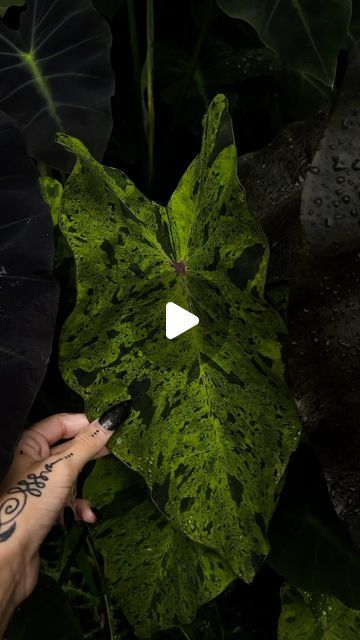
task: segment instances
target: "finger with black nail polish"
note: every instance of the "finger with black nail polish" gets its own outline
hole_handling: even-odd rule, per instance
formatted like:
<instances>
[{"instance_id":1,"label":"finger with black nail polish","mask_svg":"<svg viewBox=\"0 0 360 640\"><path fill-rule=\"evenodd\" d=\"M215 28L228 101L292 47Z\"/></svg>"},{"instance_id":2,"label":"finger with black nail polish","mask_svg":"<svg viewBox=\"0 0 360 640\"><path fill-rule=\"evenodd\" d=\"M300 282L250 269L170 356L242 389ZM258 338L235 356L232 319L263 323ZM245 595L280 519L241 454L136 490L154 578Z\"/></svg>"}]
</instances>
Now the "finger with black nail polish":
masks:
<instances>
[{"instance_id":1,"label":"finger with black nail polish","mask_svg":"<svg viewBox=\"0 0 360 640\"><path fill-rule=\"evenodd\" d=\"M130 401L125 401L113 406L102 414L98 421L102 428L112 431L127 419L130 413L131 407Z\"/></svg>"}]
</instances>

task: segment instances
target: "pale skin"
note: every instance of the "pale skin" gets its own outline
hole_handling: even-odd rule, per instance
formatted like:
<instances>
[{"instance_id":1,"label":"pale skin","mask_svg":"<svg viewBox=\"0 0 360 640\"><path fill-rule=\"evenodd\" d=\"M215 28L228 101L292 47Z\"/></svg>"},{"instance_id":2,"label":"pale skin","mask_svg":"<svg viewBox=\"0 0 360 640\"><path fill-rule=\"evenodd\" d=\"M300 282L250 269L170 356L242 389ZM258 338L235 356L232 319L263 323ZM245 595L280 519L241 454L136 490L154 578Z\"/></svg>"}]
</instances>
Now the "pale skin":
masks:
<instances>
[{"instance_id":1,"label":"pale skin","mask_svg":"<svg viewBox=\"0 0 360 640\"><path fill-rule=\"evenodd\" d=\"M113 432L103 428L97 420L90 424L85 414L63 414L54 415L33 425L30 429L25 430L17 446L13 462L7 474L0 484L0 639L2 638L14 609L32 592L38 580L40 559L39 548L49 531L58 522L63 525L63 509L68 504L74 509L75 519L91 523L96 521L96 517L92 510L88 501L76 498L75 489L78 475L87 462L109 454L106 444ZM56 444L65 439L66 443Z\"/></svg>"}]
</instances>

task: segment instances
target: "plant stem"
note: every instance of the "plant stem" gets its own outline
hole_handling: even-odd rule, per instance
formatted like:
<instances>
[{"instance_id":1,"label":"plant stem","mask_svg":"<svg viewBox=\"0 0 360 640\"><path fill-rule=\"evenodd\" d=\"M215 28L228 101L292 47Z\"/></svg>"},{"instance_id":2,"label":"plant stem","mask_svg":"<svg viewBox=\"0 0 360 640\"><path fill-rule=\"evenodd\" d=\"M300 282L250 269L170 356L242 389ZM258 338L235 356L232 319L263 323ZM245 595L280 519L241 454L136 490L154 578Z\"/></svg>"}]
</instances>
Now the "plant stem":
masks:
<instances>
[{"instance_id":1,"label":"plant stem","mask_svg":"<svg viewBox=\"0 0 360 640\"><path fill-rule=\"evenodd\" d=\"M154 11L153 0L147 0L147 19L146 23L147 27L147 52L145 66L146 78L145 83L147 95L147 104L145 126L148 145L148 189L150 192L153 178L154 164L154 147L155 125L155 114L153 88L154 56L153 52L154 38Z\"/></svg>"},{"instance_id":2,"label":"plant stem","mask_svg":"<svg viewBox=\"0 0 360 640\"><path fill-rule=\"evenodd\" d=\"M102 592L104 599L107 615L110 634L110 640L115 640L115 630L113 625L113 621L108 599L108 595L106 585L102 571L97 558L93 542L91 535L90 531L87 538L87 542L90 553L91 554L96 565L101 582Z\"/></svg>"},{"instance_id":3,"label":"plant stem","mask_svg":"<svg viewBox=\"0 0 360 640\"><path fill-rule=\"evenodd\" d=\"M142 82L142 75L140 57L139 41L138 37L136 21L135 6L134 0L127 0L128 18L128 22L130 37L130 42L132 59L134 74L134 83L136 100L135 101L136 116L138 125L137 130L137 146L142 166L142 174L145 182L145 177L147 174L147 163L145 154L141 153L145 143L145 134L143 124L142 90L141 88Z\"/></svg>"},{"instance_id":4,"label":"plant stem","mask_svg":"<svg viewBox=\"0 0 360 640\"><path fill-rule=\"evenodd\" d=\"M191 61L190 71L181 97L178 104L171 127L171 131L173 131L178 121L179 116L182 110L194 77L198 64L199 57L204 41L207 32L211 9L214 0L208 0L204 17L195 47Z\"/></svg>"}]
</instances>

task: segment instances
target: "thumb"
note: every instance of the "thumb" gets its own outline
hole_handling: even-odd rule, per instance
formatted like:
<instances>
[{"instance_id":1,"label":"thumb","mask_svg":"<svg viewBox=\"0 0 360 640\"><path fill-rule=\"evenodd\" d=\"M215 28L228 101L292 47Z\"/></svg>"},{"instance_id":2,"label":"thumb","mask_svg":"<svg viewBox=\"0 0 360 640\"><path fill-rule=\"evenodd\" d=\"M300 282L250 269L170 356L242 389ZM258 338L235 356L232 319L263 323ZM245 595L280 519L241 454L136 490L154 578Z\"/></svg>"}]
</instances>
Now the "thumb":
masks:
<instances>
[{"instance_id":1,"label":"thumb","mask_svg":"<svg viewBox=\"0 0 360 640\"><path fill-rule=\"evenodd\" d=\"M88 461L101 451L108 441L116 428L125 422L129 416L131 409L130 401L124 401L112 407L100 416L100 418L87 425L70 441L67 448L63 448L63 452L68 460L79 472Z\"/></svg>"}]
</instances>

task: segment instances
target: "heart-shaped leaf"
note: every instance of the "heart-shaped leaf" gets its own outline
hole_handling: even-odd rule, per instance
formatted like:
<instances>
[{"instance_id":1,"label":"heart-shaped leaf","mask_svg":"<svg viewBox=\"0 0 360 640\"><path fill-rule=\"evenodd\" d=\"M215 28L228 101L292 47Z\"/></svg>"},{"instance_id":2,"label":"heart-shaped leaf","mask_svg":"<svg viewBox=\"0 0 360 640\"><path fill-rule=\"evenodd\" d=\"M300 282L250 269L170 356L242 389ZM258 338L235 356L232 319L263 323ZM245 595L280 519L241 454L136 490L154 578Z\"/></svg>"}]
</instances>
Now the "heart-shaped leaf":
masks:
<instances>
[{"instance_id":1,"label":"heart-shaped leaf","mask_svg":"<svg viewBox=\"0 0 360 640\"><path fill-rule=\"evenodd\" d=\"M51 350L58 302L58 285L51 275L54 249L52 235L53 227L49 210L42 197L34 167L26 153L25 142L15 122L4 113L0 111L0 139L2 152L0 159L0 205L1 209L0 272L0 356L1 360L0 381L2 392L2 419L0 433L0 475L4 474L12 457L15 445L24 427L25 419L43 380Z\"/></svg>"},{"instance_id":2,"label":"heart-shaped leaf","mask_svg":"<svg viewBox=\"0 0 360 640\"><path fill-rule=\"evenodd\" d=\"M360 633L360 611L348 608L335 598L325 594L317 595L302 591L286 584L281 590L282 608L278 629L278 640L358 640Z\"/></svg>"},{"instance_id":3,"label":"heart-shaped leaf","mask_svg":"<svg viewBox=\"0 0 360 640\"><path fill-rule=\"evenodd\" d=\"M171 524L156 508L147 495L146 487L139 476L122 465L113 457L108 456L97 461L95 468L84 484L84 495L100 508L104 520L92 528L96 547L103 555L105 563L105 572L111 595L119 602L126 616L140 637L148 637L157 632L179 624L188 624L194 619L197 608L220 593L235 577L229 566L214 551L190 540L173 528Z\"/></svg>"},{"instance_id":4,"label":"heart-shaped leaf","mask_svg":"<svg viewBox=\"0 0 360 640\"><path fill-rule=\"evenodd\" d=\"M112 124L110 100L114 87L114 80L109 58L111 39L109 28L94 8L90 0L27 0L27 9L21 14L19 31L15 31L0 22L0 102L2 109L14 118L25 135L29 154L50 166L69 171L73 165L71 156L54 143L56 131L63 131L78 137L86 143L96 158L101 159L111 132Z\"/></svg>"},{"instance_id":5,"label":"heart-shaped leaf","mask_svg":"<svg viewBox=\"0 0 360 640\"><path fill-rule=\"evenodd\" d=\"M108 444L117 456L145 477L156 505L170 517L173 525L194 540L218 551L245 580L250 581L268 549L265 531L275 505L277 488L292 450L296 447L300 430L294 400L283 379L284 371L279 340L286 330L280 317L263 298L268 254L267 239L246 208L236 171L237 157L226 99L220 95L213 100L204 119L204 134L200 155L192 162L166 208L147 200L121 172L101 167L78 141L60 135L59 140L78 155L77 165L65 188L61 227L72 248L77 262L78 304L64 327L60 351L61 367L65 380L85 398L87 415L95 419L105 408L131 396L133 409L130 417ZM171 341L165 337L165 306L170 300L200 317L199 325Z\"/></svg>"},{"instance_id":6,"label":"heart-shaped leaf","mask_svg":"<svg viewBox=\"0 0 360 640\"><path fill-rule=\"evenodd\" d=\"M256 30L262 41L269 47L278 53L284 62L301 72L311 76L330 86L334 84L338 53L345 42L348 32L351 18L352 4L351 0L318 0L314 2L307 0L294 0L290 2L274 0L218 0L218 5L229 15L236 18L240 18L250 23Z\"/></svg>"}]
</instances>

